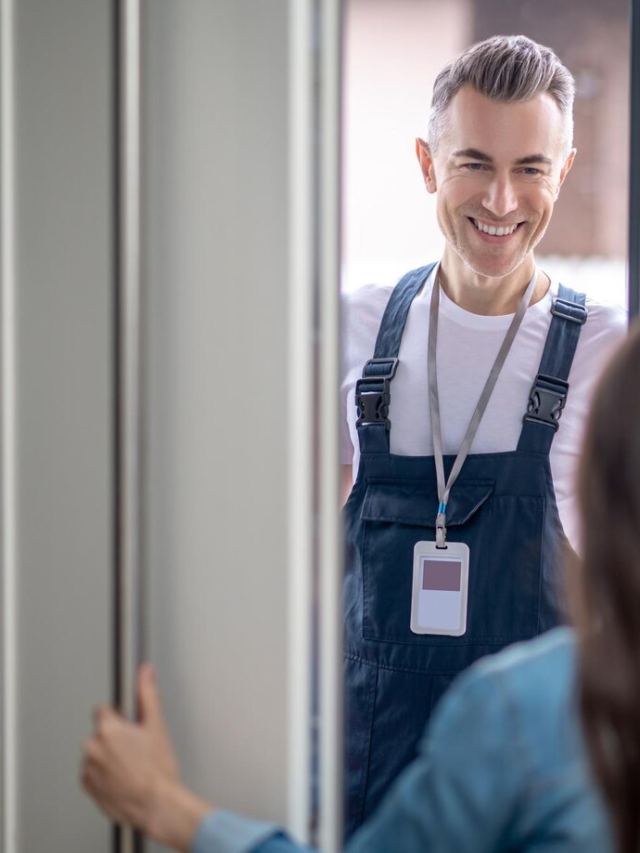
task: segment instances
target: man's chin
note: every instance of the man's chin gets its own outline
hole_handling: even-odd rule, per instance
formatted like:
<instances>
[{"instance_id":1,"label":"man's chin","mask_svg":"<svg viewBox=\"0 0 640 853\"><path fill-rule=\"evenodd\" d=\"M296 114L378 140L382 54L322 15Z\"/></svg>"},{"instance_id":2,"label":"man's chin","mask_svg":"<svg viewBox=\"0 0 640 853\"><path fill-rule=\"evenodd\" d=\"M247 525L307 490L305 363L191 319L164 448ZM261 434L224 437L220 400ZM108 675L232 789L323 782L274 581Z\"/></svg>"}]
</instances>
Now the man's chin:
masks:
<instances>
[{"instance_id":1,"label":"man's chin","mask_svg":"<svg viewBox=\"0 0 640 853\"><path fill-rule=\"evenodd\" d=\"M488 278L497 279L507 277L517 270L524 262L528 256L518 256L517 258L479 257L473 253L460 253L461 260L477 275Z\"/></svg>"}]
</instances>

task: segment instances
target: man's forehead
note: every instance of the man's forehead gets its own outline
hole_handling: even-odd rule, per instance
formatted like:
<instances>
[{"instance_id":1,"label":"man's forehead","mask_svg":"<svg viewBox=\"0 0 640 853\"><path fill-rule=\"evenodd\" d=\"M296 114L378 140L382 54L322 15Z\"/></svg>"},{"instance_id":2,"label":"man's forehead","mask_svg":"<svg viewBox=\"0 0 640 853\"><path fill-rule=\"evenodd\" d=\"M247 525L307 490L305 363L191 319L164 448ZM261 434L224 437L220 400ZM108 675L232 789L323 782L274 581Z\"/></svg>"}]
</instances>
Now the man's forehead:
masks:
<instances>
[{"instance_id":1,"label":"man's forehead","mask_svg":"<svg viewBox=\"0 0 640 853\"><path fill-rule=\"evenodd\" d=\"M483 156L475 159L507 158L511 161L520 161L524 165L527 159L555 160L558 155L558 148L564 150L565 130L561 111L552 96L545 92L527 100L504 102L490 99L468 86L457 92L449 105L441 139L445 143L448 158L454 152L474 152Z\"/></svg>"}]
</instances>

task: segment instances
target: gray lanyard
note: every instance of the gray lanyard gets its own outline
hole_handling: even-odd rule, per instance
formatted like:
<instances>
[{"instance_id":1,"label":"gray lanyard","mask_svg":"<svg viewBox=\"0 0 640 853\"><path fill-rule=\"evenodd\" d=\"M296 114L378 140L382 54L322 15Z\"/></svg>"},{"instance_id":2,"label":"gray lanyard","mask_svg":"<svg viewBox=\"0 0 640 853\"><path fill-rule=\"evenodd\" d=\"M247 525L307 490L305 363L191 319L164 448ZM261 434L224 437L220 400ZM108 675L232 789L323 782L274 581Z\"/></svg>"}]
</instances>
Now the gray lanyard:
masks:
<instances>
[{"instance_id":1,"label":"gray lanyard","mask_svg":"<svg viewBox=\"0 0 640 853\"><path fill-rule=\"evenodd\" d=\"M448 479L445 484L439 399L437 380L437 365L436 356L439 304L440 298L439 267L436 271L431 298L428 355L428 374L431 421L437 482L439 505L436 521L436 547L446 549L446 508L450 492L465 461L498 378L530 302L537 281L538 271L536 267L504 339L471 419L459 451Z\"/></svg>"}]
</instances>

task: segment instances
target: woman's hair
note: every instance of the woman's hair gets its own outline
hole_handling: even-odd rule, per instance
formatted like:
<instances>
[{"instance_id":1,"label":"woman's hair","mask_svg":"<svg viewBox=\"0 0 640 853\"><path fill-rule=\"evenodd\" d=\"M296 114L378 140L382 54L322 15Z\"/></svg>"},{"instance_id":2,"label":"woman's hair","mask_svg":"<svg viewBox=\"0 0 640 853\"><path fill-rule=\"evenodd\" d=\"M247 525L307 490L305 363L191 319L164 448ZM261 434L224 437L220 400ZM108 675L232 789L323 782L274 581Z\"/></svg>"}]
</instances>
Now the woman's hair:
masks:
<instances>
[{"instance_id":1,"label":"woman's hair","mask_svg":"<svg viewBox=\"0 0 640 853\"><path fill-rule=\"evenodd\" d=\"M573 108L575 85L572 75L550 48L541 45L522 35L496 36L474 45L442 69L435 81L428 126L428 142L432 152L436 151L439 139L446 127L448 109L452 99L463 86L470 85L481 94L496 101L505 102L527 101L542 93L548 93L556 102L563 118L565 141L565 157L569 154L572 146L573 128Z\"/></svg>"},{"instance_id":2,"label":"woman's hair","mask_svg":"<svg viewBox=\"0 0 640 853\"><path fill-rule=\"evenodd\" d=\"M580 653L580 707L587 746L595 773L611 815L620 853L636 853L640 848L640 326L636 327L607 368L598 386L588 424L579 475L579 487L584 557L573 580Z\"/></svg>"}]
</instances>

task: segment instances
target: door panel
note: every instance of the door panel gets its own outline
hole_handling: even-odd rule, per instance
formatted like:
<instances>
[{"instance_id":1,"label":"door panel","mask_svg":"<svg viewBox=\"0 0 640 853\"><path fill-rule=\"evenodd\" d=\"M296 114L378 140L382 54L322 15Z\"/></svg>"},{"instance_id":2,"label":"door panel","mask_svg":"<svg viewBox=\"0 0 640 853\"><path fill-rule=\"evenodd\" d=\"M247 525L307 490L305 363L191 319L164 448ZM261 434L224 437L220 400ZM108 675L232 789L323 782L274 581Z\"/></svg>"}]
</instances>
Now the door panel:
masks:
<instances>
[{"instance_id":1,"label":"door panel","mask_svg":"<svg viewBox=\"0 0 640 853\"><path fill-rule=\"evenodd\" d=\"M3 434L10 419L15 441L10 462L4 444L3 475L3 607L11 606L13 637L4 636L4 739L12 744L15 760L4 768L3 850L7 853L77 850L107 851L110 829L80 791L77 780L81 740L89 733L91 705L110 698L111 446L111 194L111 11L108 3L91 0L62 0L54 4L22 0L13 9L13 81L3 76L3 98L13 82L13 121L4 127L4 148L10 133L15 151L15 171L3 174L3 253L13 250L14 263L11 281L3 277L3 324L11 322L12 361L3 358ZM12 579L12 601L6 601L9 575ZM13 316L7 313L9 289L12 294ZM13 666L6 667L6 654L13 656ZM10 555L6 548L8 540L16 544ZM6 246L9 234L15 235L12 247Z\"/></svg>"}]
</instances>

